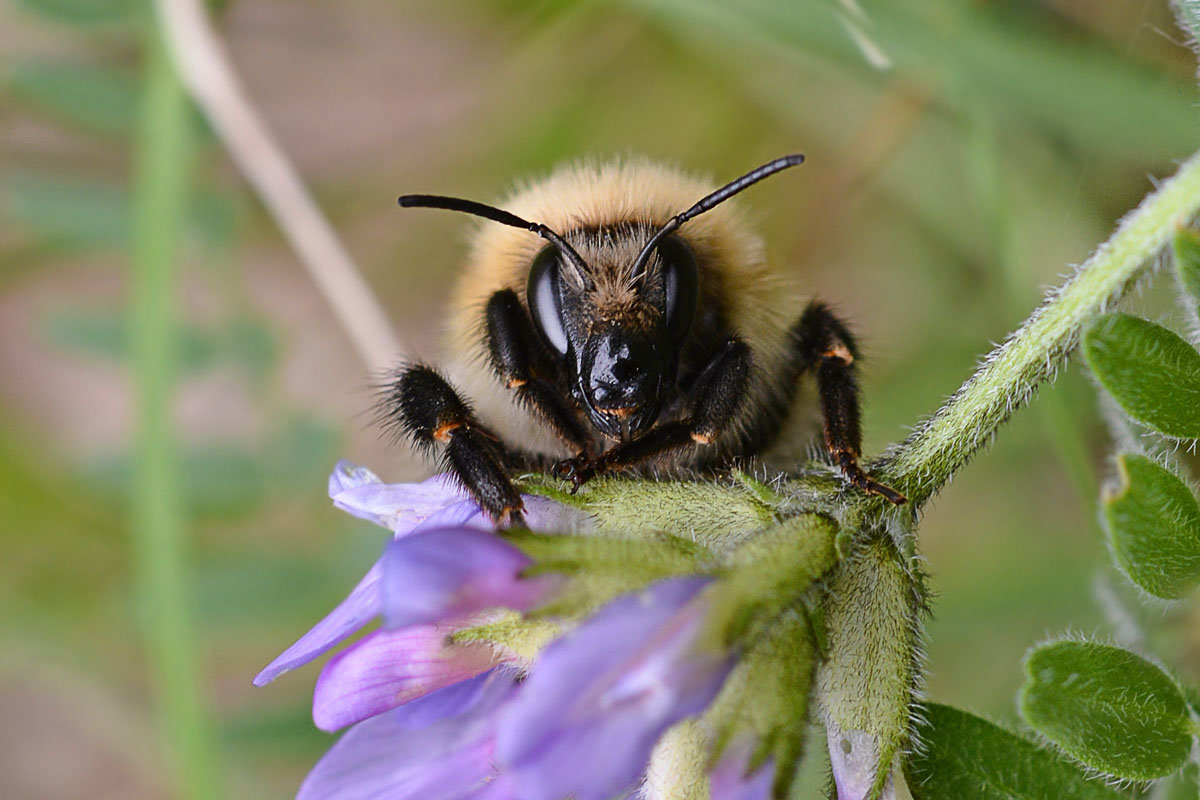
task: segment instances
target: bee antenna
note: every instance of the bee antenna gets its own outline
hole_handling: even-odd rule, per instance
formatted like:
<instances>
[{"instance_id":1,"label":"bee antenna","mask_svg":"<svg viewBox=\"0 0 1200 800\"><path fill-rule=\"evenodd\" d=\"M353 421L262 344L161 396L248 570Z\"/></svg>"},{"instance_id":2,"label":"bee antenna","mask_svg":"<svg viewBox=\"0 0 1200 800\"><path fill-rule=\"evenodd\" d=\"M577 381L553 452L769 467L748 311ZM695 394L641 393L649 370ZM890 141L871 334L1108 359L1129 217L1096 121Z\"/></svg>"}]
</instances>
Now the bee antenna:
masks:
<instances>
[{"instance_id":1,"label":"bee antenna","mask_svg":"<svg viewBox=\"0 0 1200 800\"><path fill-rule=\"evenodd\" d=\"M568 242L544 224L530 222L510 212L478 202L464 199L443 196L414 194L400 196L397 203L402 207L431 208L463 212L516 228L522 228L532 232L554 245L571 265L578 280L586 289L595 286L587 273L586 262Z\"/></svg>"},{"instance_id":2,"label":"bee antenna","mask_svg":"<svg viewBox=\"0 0 1200 800\"><path fill-rule=\"evenodd\" d=\"M806 158L801 154L793 154L778 158L759 167L734 180L704 197L687 210L671 218L652 236L639 254L631 270L631 275L637 277L643 272L653 250L661 240L689 220L708 211L758 182L785 169L802 164Z\"/></svg>"}]
</instances>

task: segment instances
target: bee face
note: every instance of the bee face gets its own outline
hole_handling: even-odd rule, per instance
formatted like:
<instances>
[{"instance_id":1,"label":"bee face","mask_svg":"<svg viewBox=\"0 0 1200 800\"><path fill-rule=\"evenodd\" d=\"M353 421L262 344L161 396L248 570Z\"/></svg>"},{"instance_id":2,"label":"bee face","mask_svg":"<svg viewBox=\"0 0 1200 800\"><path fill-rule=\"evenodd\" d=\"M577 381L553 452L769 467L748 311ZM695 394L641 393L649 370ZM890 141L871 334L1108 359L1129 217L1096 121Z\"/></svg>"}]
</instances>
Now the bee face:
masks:
<instances>
[{"instance_id":1,"label":"bee face","mask_svg":"<svg viewBox=\"0 0 1200 800\"><path fill-rule=\"evenodd\" d=\"M527 292L530 314L545 344L562 359L571 392L596 429L608 438L626 440L655 425L669 389L675 385L680 350L695 317L699 292L699 277L695 256L685 241L676 235L661 237L641 256L653 230L629 226L592 237L592 246L579 246L588 270L572 269L557 246L547 246L536 256L530 270Z\"/></svg>"}]
</instances>

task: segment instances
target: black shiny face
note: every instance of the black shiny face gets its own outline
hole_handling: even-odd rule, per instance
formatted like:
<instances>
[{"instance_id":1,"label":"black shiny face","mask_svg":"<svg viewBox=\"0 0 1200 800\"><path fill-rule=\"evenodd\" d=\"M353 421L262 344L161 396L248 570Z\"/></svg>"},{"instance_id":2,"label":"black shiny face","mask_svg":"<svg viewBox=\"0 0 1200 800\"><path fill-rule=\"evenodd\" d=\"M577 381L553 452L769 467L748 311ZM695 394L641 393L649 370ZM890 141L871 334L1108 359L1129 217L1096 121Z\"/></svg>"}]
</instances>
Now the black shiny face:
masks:
<instances>
[{"instance_id":1,"label":"black shiny face","mask_svg":"<svg viewBox=\"0 0 1200 800\"><path fill-rule=\"evenodd\" d=\"M547 346L562 357L574 396L596 428L612 439L627 439L650 428L657 420L668 390L674 385L679 353L697 311L699 283L697 264L690 247L679 237L670 234L657 243L657 256L643 274L631 276L636 294L635 306L614 317L599 316L594 287L577 286L563 276L560 268L562 255L554 245L546 247L536 257L531 268L527 294L531 315Z\"/></svg>"}]
</instances>

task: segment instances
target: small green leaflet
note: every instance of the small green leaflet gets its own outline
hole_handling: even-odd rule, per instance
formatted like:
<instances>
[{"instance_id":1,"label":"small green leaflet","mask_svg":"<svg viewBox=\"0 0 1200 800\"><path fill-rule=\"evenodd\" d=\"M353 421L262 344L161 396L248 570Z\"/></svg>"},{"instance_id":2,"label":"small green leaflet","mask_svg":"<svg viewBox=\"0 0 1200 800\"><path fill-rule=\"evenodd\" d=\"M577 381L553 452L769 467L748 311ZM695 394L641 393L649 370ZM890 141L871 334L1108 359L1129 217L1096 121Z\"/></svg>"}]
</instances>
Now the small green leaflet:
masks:
<instances>
[{"instance_id":1,"label":"small green leaflet","mask_svg":"<svg viewBox=\"0 0 1200 800\"><path fill-rule=\"evenodd\" d=\"M1179 232L1176 236L1174 242L1174 255L1176 271L1181 285L1195 303L1200 304L1200 232L1188 229ZM1200 5L1196 5L1196 13L1200 14Z\"/></svg>"},{"instance_id":2,"label":"small green leaflet","mask_svg":"<svg viewBox=\"0 0 1200 800\"><path fill-rule=\"evenodd\" d=\"M1115 313L1100 316L1084 335L1083 353L1090 367L1104 387L1130 416L1168 436L1185 439L1200 438L1200 353L1176 334L1154 323L1126 314Z\"/></svg>"},{"instance_id":3,"label":"small green leaflet","mask_svg":"<svg viewBox=\"0 0 1200 800\"><path fill-rule=\"evenodd\" d=\"M1184 697L1176 684L1160 668L1130 651L1102 644L1074 641L1059 641L1033 649L1025 662L1026 680L1019 693L1019 706L1022 716L1036 730L1068 754L1101 773L1121 779L1145 781L1175 773L1188 759L1192 745L1192 728Z\"/></svg>"},{"instance_id":4,"label":"small green leaflet","mask_svg":"<svg viewBox=\"0 0 1200 800\"><path fill-rule=\"evenodd\" d=\"M1173 473L1146 457L1134 454L1121 454L1117 460L1120 485L1104 495L1103 516L1113 554L1121 570L1137 585L1154 596L1166 599L1178 599L1190 593L1200 581L1200 505L1188 486Z\"/></svg>"},{"instance_id":5,"label":"small green leaflet","mask_svg":"<svg viewBox=\"0 0 1200 800\"><path fill-rule=\"evenodd\" d=\"M137 117L137 82L133 77L115 68L100 64L65 61L37 61L28 60L15 63L7 70L6 83L15 95L38 105L66 120L103 133L124 135L128 133Z\"/></svg>"}]
</instances>

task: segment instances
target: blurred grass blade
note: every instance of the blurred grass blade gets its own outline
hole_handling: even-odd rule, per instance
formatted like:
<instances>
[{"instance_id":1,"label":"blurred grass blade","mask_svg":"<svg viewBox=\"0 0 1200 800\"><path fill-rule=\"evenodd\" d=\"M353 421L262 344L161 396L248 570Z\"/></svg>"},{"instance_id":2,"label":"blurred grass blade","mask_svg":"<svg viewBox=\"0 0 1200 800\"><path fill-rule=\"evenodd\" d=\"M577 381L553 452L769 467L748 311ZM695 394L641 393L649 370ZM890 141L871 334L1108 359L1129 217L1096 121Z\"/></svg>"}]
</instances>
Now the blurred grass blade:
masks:
<instances>
[{"instance_id":1,"label":"blurred grass blade","mask_svg":"<svg viewBox=\"0 0 1200 800\"><path fill-rule=\"evenodd\" d=\"M104 133L127 134L135 117L136 101L136 83L129 75L110 67L98 64L60 61L20 61L10 66L5 81L15 96L39 105L70 122Z\"/></svg>"},{"instance_id":2,"label":"blurred grass blade","mask_svg":"<svg viewBox=\"0 0 1200 800\"><path fill-rule=\"evenodd\" d=\"M1170 437L1185 439L1200 438L1200 354L1189 344L1170 330L1149 321L1123 313L1113 313L1098 317L1083 337L1083 353L1088 364L1100 382L1126 412L1135 419Z\"/></svg>"},{"instance_id":3,"label":"blurred grass blade","mask_svg":"<svg viewBox=\"0 0 1200 800\"><path fill-rule=\"evenodd\" d=\"M16 0L15 5L20 9L48 20L81 26L87 26L129 22L134 20L148 8L148 0Z\"/></svg>"},{"instance_id":4,"label":"blurred grass blade","mask_svg":"<svg viewBox=\"0 0 1200 800\"><path fill-rule=\"evenodd\" d=\"M1192 750L1192 725L1182 693L1173 680L1156 665L1125 649L1090 642L1060 641L1035 648L1025 663L1026 680L1019 693L1019 708L1023 717L1034 729L1088 767L1121 780L1147 781L1169 775L1185 764Z\"/></svg>"},{"instance_id":5,"label":"blurred grass blade","mask_svg":"<svg viewBox=\"0 0 1200 800\"><path fill-rule=\"evenodd\" d=\"M979 717L944 705L928 704L917 709L915 715L921 721L915 734L924 745L913 750L904 762L905 778L914 800L1059 800L1064 797L1079 800L1120 800L1127 796L1099 780L1089 780L1082 769L1050 750L1042 748Z\"/></svg>"},{"instance_id":6,"label":"blurred grass blade","mask_svg":"<svg viewBox=\"0 0 1200 800\"><path fill-rule=\"evenodd\" d=\"M1183 288L1191 297L1194 303L1200 305L1200 232L1190 229L1179 231L1174 241L1174 258L1177 275L1180 283Z\"/></svg>"},{"instance_id":7,"label":"blurred grass blade","mask_svg":"<svg viewBox=\"0 0 1200 800\"><path fill-rule=\"evenodd\" d=\"M1178 599L1193 591L1200 580L1200 505L1190 489L1180 478L1150 459L1140 455L1122 454L1117 460L1121 485L1103 498L1103 514L1114 557L1123 572L1137 585L1154 596L1166 599Z\"/></svg>"},{"instance_id":8,"label":"blurred grass blade","mask_svg":"<svg viewBox=\"0 0 1200 800\"><path fill-rule=\"evenodd\" d=\"M990 96L1081 142L1123 156L1133 149L1143 157L1172 158L1191 151L1200 128L1200 113L1194 84L1168 80L1149 66L1113 58L1109 50L1061 36L1050 36L1031 26L1016 24L1014 17L991 5L910 2L879 5L875 14L879 30L889 33L898 60L947 82L960 82L968 97Z\"/></svg>"},{"instance_id":9,"label":"blurred grass blade","mask_svg":"<svg viewBox=\"0 0 1200 800\"><path fill-rule=\"evenodd\" d=\"M219 797L213 743L200 694L194 627L189 607L184 525L176 448L171 421L172 394L177 365L175 290L175 266L187 200L192 148L188 103L155 26L147 24L144 92L136 146L132 264L131 334L139 408L132 520L135 571L138 577L150 668L156 686L160 716L173 763L170 771L180 796L199 799Z\"/></svg>"},{"instance_id":10,"label":"blurred grass blade","mask_svg":"<svg viewBox=\"0 0 1200 800\"><path fill-rule=\"evenodd\" d=\"M920 1L873 3L869 9L872 39L893 61L895 70L928 85L953 88L955 92L939 91L942 101L958 112L963 101L977 102L982 96L1038 121L1057 134L1122 158L1134 151L1144 158L1174 158L1193 149L1200 123L1196 87L1189 82L1166 80L1152 68L1113 58L1110 51L1094 44L1052 35L1018 22L1019 16L992 4ZM700 25L725 38L734 37L753 45L755 39L780 43L807 56L819 56L851 74L869 69L858 47L839 22L833 4L796 3L791 0L747 0L734 4L716 0L625 0L668 21L671 31L685 31ZM794 102L792 94L781 94L780 102Z\"/></svg>"}]
</instances>

